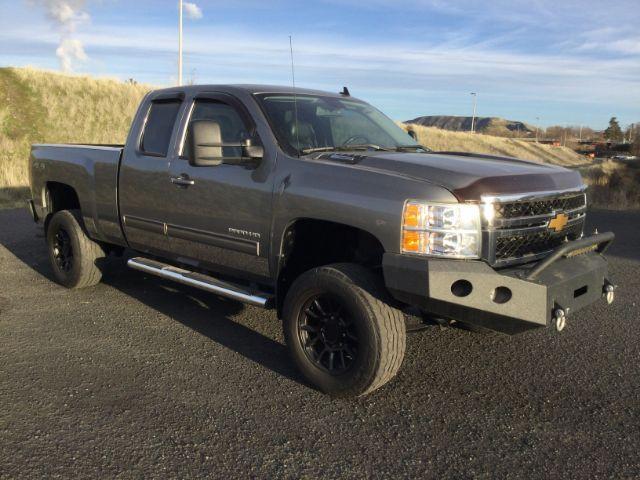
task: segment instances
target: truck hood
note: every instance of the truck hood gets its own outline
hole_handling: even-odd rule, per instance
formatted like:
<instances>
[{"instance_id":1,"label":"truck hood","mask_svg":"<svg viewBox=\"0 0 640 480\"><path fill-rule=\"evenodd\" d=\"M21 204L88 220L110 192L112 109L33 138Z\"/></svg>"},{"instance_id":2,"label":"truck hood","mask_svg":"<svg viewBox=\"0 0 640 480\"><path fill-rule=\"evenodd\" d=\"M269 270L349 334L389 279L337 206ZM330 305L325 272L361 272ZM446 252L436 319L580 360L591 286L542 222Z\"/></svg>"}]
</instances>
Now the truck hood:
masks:
<instances>
[{"instance_id":1,"label":"truck hood","mask_svg":"<svg viewBox=\"0 0 640 480\"><path fill-rule=\"evenodd\" d=\"M321 157L326 160L344 161L360 168L376 171L403 175L440 185L454 193L460 201L479 200L481 195L522 193L563 190L582 187L582 179L578 172L553 165L511 158L476 154L445 152L413 153L376 151L372 152L347 154L325 154Z\"/></svg>"}]
</instances>

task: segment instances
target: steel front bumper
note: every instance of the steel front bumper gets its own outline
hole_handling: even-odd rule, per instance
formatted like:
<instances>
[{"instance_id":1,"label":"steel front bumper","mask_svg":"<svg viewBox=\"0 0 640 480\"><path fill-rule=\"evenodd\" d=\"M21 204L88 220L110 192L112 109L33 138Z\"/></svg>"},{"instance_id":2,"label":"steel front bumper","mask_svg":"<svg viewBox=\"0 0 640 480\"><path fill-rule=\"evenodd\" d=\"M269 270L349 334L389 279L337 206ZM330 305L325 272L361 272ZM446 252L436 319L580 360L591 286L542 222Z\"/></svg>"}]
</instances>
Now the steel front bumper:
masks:
<instances>
[{"instance_id":1,"label":"steel front bumper","mask_svg":"<svg viewBox=\"0 0 640 480\"><path fill-rule=\"evenodd\" d=\"M415 257L396 254L385 254L383 260L384 281L392 295L399 301L416 306L434 315L484 327L505 333L514 334L530 329L550 325L557 310L570 315L602 298L604 290L612 284L607 277L607 262L602 254L613 238L613 234L607 233L583 239L563 246L546 259L533 266L497 271L482 261L447 260Z\"/></svg>"}]
</instances>

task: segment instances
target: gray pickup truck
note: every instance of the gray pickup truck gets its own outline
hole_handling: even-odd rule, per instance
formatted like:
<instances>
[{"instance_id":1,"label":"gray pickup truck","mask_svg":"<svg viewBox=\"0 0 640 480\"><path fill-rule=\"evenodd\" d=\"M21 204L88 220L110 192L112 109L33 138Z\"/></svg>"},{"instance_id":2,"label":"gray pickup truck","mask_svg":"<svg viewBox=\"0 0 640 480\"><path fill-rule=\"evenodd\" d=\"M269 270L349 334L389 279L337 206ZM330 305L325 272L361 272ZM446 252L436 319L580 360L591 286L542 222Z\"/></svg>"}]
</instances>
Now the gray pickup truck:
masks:
<instances>
[{"instance_id":1,"label":"gray pickup truck","mask_svg":"<svg viewBox=\"0 0 640 480\"><path fill-rule=\"evenodd\" d=\"M404 310L411 309L427 322L458 323L512 334L550 325L562 331L568 316L602 298L613 302L614 289L602 254L613 239L613 233L583 234L586 211L585 188L578 173L555 166L510 158L429 150L372 106L351 96L346 88L340 93L266 86L224 86L214 85L164 89L147 94L138 109L125 145L33 145L31 155L31 215L43 224L55 280L71 289L99 283L103 256L126 253L129 267L263 308L276 308L293 361L307 380L331 396L359 396L373 391L394 377L404 360L406 329Z\"/></svg>"}]
</instances>

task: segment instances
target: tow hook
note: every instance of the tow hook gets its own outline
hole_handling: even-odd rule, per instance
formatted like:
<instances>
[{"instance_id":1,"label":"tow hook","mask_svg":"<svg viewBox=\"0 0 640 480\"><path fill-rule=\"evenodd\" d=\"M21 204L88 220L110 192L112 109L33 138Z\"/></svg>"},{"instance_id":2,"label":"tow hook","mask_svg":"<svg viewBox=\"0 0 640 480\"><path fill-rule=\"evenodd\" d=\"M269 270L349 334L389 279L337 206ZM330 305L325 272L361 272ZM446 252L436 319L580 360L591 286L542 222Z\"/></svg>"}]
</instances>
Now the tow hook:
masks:
<instances>
[{"instance_id":1,"label":"tow hook","mask_svg":"<svg viewBox=\"0 0 640 480\"><path fill-rule=\"evenodd\" d=\"M559 308L555 310L554 310L552 319L555 325L557 331L560 332L565 328L566 324L566 315L564 310L560 308Z\"/></svg>"},{"instance_id":2,"label":"tow hook","mask_svg":"<svg viewBox=\"0 0 640 480\"><path fill-rule=\"evenodd\" d=\"M603 287L603 295L605 298L608 304L610 304L614 301L615 295L615 286L607 281L606 281L604 286Z\"/></svg>"}]
</instances>

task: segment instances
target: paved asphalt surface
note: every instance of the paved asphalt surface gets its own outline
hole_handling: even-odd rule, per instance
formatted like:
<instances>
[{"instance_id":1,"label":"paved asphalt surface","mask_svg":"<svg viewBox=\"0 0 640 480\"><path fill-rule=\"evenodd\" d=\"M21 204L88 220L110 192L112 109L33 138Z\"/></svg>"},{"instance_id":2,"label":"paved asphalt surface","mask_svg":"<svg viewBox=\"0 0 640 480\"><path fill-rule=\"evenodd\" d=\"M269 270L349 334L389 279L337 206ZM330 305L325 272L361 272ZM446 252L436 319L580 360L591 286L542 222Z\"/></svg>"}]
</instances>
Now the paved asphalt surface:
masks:
<instances>
[{"instance_id":1,"label":"paved asphalt surface","mask_svg":"<svg viewBox=\"0 0 640 480\"><path fill-rule=\"evenodd\" d=\"M640 478L640 350L639 319L640 213L593 213L592 220L601 230L613 229L619 237L610 252L611 269L619 286L617 301L609 308L602 302L571 319L562 335L548 329L511 337L435 327L409 337L407 357L398 378L370 396L356 401L333 401L304 384L288 360L276 315L128 270L119 259L111 262L102 284L82 291L68 291L52 282L42 233L22 210L0 211L0 478L87 477L155 478L220 477L289 477L564 478Z\"/></svg>"}]
</instances>

